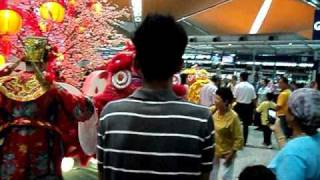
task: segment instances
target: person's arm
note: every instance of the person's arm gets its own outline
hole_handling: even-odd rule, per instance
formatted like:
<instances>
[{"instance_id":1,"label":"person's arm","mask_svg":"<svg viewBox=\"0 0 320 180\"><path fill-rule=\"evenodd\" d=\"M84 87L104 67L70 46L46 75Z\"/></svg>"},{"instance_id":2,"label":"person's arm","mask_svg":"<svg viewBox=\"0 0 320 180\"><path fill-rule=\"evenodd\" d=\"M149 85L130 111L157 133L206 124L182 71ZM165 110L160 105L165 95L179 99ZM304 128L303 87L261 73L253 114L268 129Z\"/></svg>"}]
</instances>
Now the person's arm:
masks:
<instances>
[{"instance_id":1,"label":"person's arm","mask_svg":"<svg viewBox=\"0 0 320 180\"><path fill-rule=\"evenodd\" d=\"M53 86L54 90L56 94L57 94L59 98L59 102L60 102L63 108L67 113L67 114L73 118L78 121L83 121L87 120L93 115L94 111L94 107L92 101L88 98L81 94L82 95L71 93L66 89L54 81Z\"/></svg>"},{"instance_id":2,"label":"person's arm","mask_svg":"<svg viewBox=\"0 0 320 180\"><path fill-rule=\"evenodd\" d=\"M253 86L252 91L253 94L252 99L253 107L256 107L257 105L257 96L254 88Z\"/></svg>"},{"instance_id":3,"label":"person's arm","mask_svg":"<svg viewBox=\"0 0 320 180\"><path fill-rule=\"evenodd\" d=\"M286 104L287 98L284 97L286 96L282 93L280 93L278 98L277 102L276 106L277 104L276 109L278 111L280 109Z\"/></svg>"},{"instance_id":4,"label":"person's arm","mask_svg":"<svg viewBox=\"0 0 320 180\"><path fill-rule=\"evenodd\" d=\"M240 121L238 117L236 117L232 126L233 130L232 129L234 141L233 150L236 151L240 150L242 149L244 145L244 141L243 134L241 130L241 125Z\"/></svg>"},{"instance_id":5,"label":"person's arm","mask_svg":"<svg viewBox=\"0 0 320 180\"><path fill-rule=\"evenodd\" d=\"M305 180L307 179L306 175L307 171L306 173L307 168L304 161L300 157L293 155L285 155L283 158L279 159L278 164L276 164L276 166L271 169L276 175L277 176L277 180Z\"/></svg>"},{"instance_id":6,"label":"person's arm","mask_svg":"<svg viewBox=\"0 0 320 180\"><path fill-rule=\"evenodd\" d=\"M234 89L233 96L234 94L234 101L236 102L237 97L238 99L239 93L238 85L236 85Z\"/></svg>"},{"instance_id":7,"label":"person's arm","mask_svg":"<svg viewBox=\"0 0 320 180\"><path fill-rule=\"evenodd\" d=\"M240 121L238 117L237 116L234 120L234 121L231 126L233 135L232 134L234 141L233 147L230 151L230 152L225 155L226 164L230 164L235 157L236 156L236 152L242 149L244 144L244 140L243 135L241 129L241 125Z\"/></svg>"},{"instance_id":8,"label":"person's arm","mask_svg":"<svg viewBox=\"0 0 320 180\"><path fill-rule=\"evenodd\" d=\"M205 124L202 132L204 141L202 144L202 156L201 171L202 173L201 180L209 180L209 175L212 169L213 164L214 152L214 129L212 115L210 115L210 117L208 119L208 123Z\"/></svg>"},{"instance_id":9,"label":"person's arm","mask_svg":"<svg viewBox=\"0 0 320 180\"><path fill-rule=\"evenodd\" d=\"M261 103L256 109L256 112L261 113L263 110L263 104L265 103Z\"/></svg>"},{"instance_id":10,"label":"person's arm","mask_svg":"<svg viewBox=\"0 0 320 180\"><path fill-rule=\"evenodd\" d=\"M280 119L278 119L274 122L276 123L269 128L272 130L273 130L275 136L279 147L281 150L284 147L287 142L286 137L283 132L280 124Z\"/></svg>"}]
</instances>

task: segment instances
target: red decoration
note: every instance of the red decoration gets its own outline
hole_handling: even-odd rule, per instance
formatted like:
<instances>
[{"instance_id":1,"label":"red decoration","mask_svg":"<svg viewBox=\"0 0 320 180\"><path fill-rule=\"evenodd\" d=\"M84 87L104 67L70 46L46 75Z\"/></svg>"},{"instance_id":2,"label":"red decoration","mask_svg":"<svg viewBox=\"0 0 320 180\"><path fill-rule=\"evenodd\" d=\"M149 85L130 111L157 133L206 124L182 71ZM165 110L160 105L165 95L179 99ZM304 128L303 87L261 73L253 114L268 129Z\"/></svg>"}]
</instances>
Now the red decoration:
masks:
<instances>
[{"instance_id":1,"label":"red decoration","mask_svg":"<svg viewBox=\"0 0 320 180\"><path fill-rule=\"evenodd\" d=\"M23 30L16 36L10 37L10 40L12 47L5 43L0 43L0 50L3 51L10 52L8 54L16 56L20 59L23 55L23 50L21 40L28 36L43 36L48 37L50 44L58 48L58 52L62 55L60 60L62 60L56 68L59 70L60 74L57 78L77 87L81 87L87 71L91 72L101 65L105 64L104 60L97 51L97 48L114 46L122 43L127 40L115 30L113 25L119 23L119 19L129 17L128 9L119 9L109 3L105 0L86 1L80 0L65 3L63 0L58 0L65 8L66 12L64 20L62 23L57 23L47 20L42 19L38 13L39 8L43 3L48 1L42 0L19 0L9 1L12 3L7 5L4 0L0 0L0 8L8 6L21 14L23 18ZM101 3L101 13L96 13L88 6L87 2L92 3ZM83 60L88 60L90 63L85 67L79 67L78 62ZM41 31L44 27L45 31ZM40 29L40 25L43 27Z\"/></svg>"}]
</instances>

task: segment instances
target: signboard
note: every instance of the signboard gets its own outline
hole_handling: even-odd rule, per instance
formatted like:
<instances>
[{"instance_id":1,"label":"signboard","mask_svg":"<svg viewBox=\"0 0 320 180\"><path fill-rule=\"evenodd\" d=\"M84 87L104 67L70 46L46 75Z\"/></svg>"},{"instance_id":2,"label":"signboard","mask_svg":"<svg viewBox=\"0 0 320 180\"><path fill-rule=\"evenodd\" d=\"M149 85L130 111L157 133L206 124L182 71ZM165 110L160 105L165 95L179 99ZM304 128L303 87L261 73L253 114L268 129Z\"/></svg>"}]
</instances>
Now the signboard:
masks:
<instances>
[{"instance_id":1,"label":"signboard","mask_svg":"<svg viewBox=\"0 0 320 180\"><path fill-rule=\"evenodd\" d=\"M315 13L314 19L313 30L313 40L320 40L320 10L316 10Z\"/></svg>"}]
</instances>

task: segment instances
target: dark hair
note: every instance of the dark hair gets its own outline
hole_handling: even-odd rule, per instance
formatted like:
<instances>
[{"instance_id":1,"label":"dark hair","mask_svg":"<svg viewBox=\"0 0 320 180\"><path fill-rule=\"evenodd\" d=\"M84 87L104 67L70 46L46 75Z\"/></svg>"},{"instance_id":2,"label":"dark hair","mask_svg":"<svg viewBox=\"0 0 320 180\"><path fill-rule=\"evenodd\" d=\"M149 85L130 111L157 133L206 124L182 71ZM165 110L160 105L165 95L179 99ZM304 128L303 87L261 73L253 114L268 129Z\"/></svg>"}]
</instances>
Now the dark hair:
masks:
<instances>
[{"instance_id":1,"label":"dark hair","mask_svg":"<svg viewBox=\"0 0 320 180\"><path fill-rule=\"evenodd\" d=\"M276 177L274 173L266 167L262 165L256 165L254 166L250 166L245 168L241 173L239 177L239 180L276 180Z\"/></svg>"},{"instance_id":2,"label":"dark hair","mask_svg":"<svg viewBox=\"0 0 320 180\"><path fill-rule=\"evenodd\" d=\"M282 76L281 78L280 76L280 80L281 80L286 84L288 85L289 83L288 79L286 77Z\"/></svg>"},{"instance_id":3,"label":"dark hair","mask_svg":"<svg viewBox=\"0 0 320 180\"><path fill-rule=\"evenodd\" d=\"M188 42L188 38L186 33L182 26L178 24L172 16L167 16L154 14L147 16L138 28L134 34L132 41L134 44L136 49L135 66L140 70L144 77L145 81L162 80L168 80L176 73L182 68L183 62L182 56L184 53L186 46Z\"/></svg>"},{"instance_id":4,"label":"dark hair","mask_svg":"<svg viewBox=\"0 0 320 180\"><path fill-rule=\"evenodd\" d=\"M240 75L240 76L243 81L247 81L248 79L249 74L246 72L242 72Z\"/></svg>"},{"instance_id":5,"label":"dark hair","mask_svg":"<svg viewBox=\"0 0 320 180\"><path fill-rule=\"evenodd\" d=\"M266 94L266 96L267 100L272 101L274 97L274 94L269 92L269 93Z\"/></svg>"},{"instance_id":6,"label":"dark hair","mask_svg":"<svg viewBox=\"0 0 320 180\"><path fill-rule=\"evenodd\" d=\"M224 102L228 102L228 104L231 104L233 101L234 97L232 92L230 88L222 87L223 88L219 88L216 92L216 95L220 96Z\"/></svg>"},{"instance_id":7,"label":"dark hair","mask_svg":"<svg viewBox=\"0 0 320 180\"><path fill-rule=\"evenodd\" d=\"M268 79L264 79L264 82L267 86L269 84L270 80Z\"/></svg>"},{"instance_id":8,"label":"dark hair","mask_svg":"<svg viewBox=\"0 0 320 180\"><path fill-rule=\"evenodd\" d=\"M237 82L238 79L236 75L233 75L232 78L232 80L236 80Z\"/></svg>"},{"instance_id":9,"label":"dark hair","mask_svg":"<svg viewBox=\"0 0 320 180\"><path fill-rule=\"evenodd\" d=\"M187 84L187 79L188 75L186 74L180 74L181 82L181 84Z\"/></svg>"},{"instance_id":10,"label":"dark hair","mask_svg":"<svg viewBox=\"0 0 320 180\"><path fill-rule=\"evenodd\" d=\"M220 81L221 78L219 76L215 75L213 76L212 76L211 80L214 82L216 82Z\"/></svg>"}]
</instances>

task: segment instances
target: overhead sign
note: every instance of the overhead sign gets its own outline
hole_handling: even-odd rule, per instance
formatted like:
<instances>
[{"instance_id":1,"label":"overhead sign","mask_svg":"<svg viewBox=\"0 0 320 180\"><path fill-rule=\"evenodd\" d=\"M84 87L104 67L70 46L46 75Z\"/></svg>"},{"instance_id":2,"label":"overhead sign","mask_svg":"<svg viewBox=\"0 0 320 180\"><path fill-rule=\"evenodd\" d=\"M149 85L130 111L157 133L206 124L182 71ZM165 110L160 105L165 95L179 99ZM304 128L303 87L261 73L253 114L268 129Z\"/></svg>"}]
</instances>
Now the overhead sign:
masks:
<instances>
[{"instance_id":1,"label":"overhead sign","mask_svg":"<svg viewBox=\"0 0 320 180\"><path fill-rule=\"evenodd\" d=\"M313 31L313 40L320 40L320 12L318 9L317 11L316 9L314 18Z\"/></svg>"}]
</instances>

